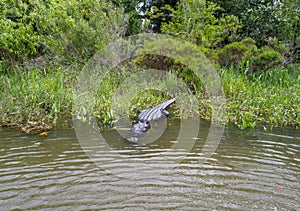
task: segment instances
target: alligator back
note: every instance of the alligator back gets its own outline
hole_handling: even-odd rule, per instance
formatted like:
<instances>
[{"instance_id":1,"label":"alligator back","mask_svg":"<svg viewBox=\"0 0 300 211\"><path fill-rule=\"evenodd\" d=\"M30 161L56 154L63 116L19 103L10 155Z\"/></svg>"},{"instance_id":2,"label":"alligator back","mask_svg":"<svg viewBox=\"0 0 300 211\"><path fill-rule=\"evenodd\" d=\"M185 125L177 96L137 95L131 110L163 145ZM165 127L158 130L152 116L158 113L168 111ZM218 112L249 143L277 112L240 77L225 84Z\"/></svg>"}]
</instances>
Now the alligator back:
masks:
<instances>
[{"instance_id":1,"label":"alligator back","mask_svg":"<svg viewBox=\"0 0 300 211\"><path fill-rule=\"evenodd\" d=\"M145 122L147 122L159 119L162 115L163 114L167 115L168 113L165 109L170 105L176 101L176 98L172 98L174 99L169 100L158 105L154 107L144 110L140 111L140 113L138 115L138 120Z\"/></svg>"}]
</instances>

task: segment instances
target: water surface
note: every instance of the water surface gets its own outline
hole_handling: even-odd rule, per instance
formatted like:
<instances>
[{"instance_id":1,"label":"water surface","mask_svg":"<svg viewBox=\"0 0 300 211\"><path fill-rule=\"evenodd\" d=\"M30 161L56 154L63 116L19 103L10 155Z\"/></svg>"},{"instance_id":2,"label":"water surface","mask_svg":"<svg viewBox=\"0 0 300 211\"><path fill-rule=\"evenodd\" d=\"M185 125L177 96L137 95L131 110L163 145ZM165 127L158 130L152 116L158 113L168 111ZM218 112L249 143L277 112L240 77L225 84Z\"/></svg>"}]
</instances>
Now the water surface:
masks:
<instances>
[{"instance_id":1,"label":"water surface","mask_svg":"<svg viewBox=\"0 0 300 211\"><path fill-rule=\"evenodd\" d=\"M103 209L148 210L209 210L213 209L222 210L297 210L300 206L300 175L300 131L296 129L275 129L268 131L258 129L251 131L240 130L232 126L226 128L221 141L213 156L201 163L201 150L208 134L209 124L201 122L201 126L198 137L194 137L195 144L190 152L186 153L184 158L178 166L172 168L168 162L164 163L160 160L159 165L148 168L146 164L160 159L161 153L169 152L168 156L171 158L183 155L181 151L170 150L178 132L177 122L173 122L162 138L155 142L144 145L133 144L126 141L114 130L103 132L111 151L105 151L98 150L96 160L91 160L81 147L73 129L63 129L49 132L48 137L40 137L36 134L25 134L15 130L1 129L0 134L0 198L1 210L83 210L92 209L99 210ZM114 159L114 153L130 158L132 162L125 163Z\"/></svg>"}]
</instances>

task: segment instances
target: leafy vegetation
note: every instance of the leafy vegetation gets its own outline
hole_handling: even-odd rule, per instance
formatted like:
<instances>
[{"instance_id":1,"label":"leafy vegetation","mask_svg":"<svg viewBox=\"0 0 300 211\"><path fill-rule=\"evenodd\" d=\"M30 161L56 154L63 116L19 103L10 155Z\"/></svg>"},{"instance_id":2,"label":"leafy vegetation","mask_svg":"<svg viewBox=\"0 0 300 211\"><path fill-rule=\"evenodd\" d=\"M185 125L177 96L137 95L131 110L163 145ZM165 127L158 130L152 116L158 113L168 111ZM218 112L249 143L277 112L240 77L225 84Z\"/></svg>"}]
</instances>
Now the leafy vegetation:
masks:
<instances>
[{"instance_id":1,"label":"leafy vegetation","mask_svg":"<svg viewBox=\"0 0 300 211\"><path fill-rule=\"evenodd\" d=\"M219 18L219 19L214 16L214 13L221 9L219 6L211 2L190 0L186 0L179 3L176 10L168 5L165 6L165 9L168 9L173 15L171 20L166 23L162 23L161 31L164 33L173 35L205 47L210 47L208 48L219 46L225 39L229 39L234 40L234 35L239 27L238 19L232 15L224 17Z\"/></svg>"},{"instance_id":2,"label":"leafy vegetation","mask_svg":"<svg viewBox=\"0 0 300 211\"><path fill-rule=\"evenodd\" d=\"M242 128L253 128L258 124L266 126L299 126L300 120L299 114L300 110L300 90L300 76L299 65L298 67L278 68L259 74L254 74L250 77L244 74L237 73L234 69L222 69L221 73L224 89L227 99L227 113L229 121L237 125Z\"/></svg>"},{"instance_id":3,"label":"leafy vegetation","mask_svg":"<svg viewBox=\"0 0 300 211\"><path fill-rule=\"evenodd\" d=\"M52 67L51 70L32 69L29 71L24 71L16 67L8 74L0 75L0 125L16 125L33 121L46 122L56 122L58 117L65 115L70 115L72 104L72 97L73 87L76 81L75 74L70 70L64 70L60 68L54 70Z\"/></svg>"},{"instance_id":4,"label":"leafy vegetation","mask_svg":"<svg viewBox=\"0 0 300 211\"><path fill-rule=\"evenodd\" d=\"M259 74L254 74L250 77L245 74L241 74L233 69L221 69L220 72L222 79L224 91L227 99L227 115L230 123L233 123L242 128L252 128L258 125L271 126L289 126L298 127L300 123L300 119L299 115L300 111L300 76L299 67L294 67L285 68L278 68ZM66 70L59 69L48 72L44 72L38 69L33 69L29 71L24 71L16 69L9 74L0 76L1 97L0 108L1 125L20 124L28 122L37 121L54 122L62 116L71 114L71 110L73 99L73 89L75 85L78 68ZM125 74L120 74L119 70L114 70L103 80L97 92L94 113L101 127L111 126L113 121L111 112L112 96L119 87L120 83L127 77ZM141 93L134 98L128 108L132 117L139 110L159 103L170 97L160 92L149 91ZM202 119L209 120L211 113L209 103L209 99L200 90L196 94L199 105L199 113ZM172 112L174 117L180 113L179 108L175 107L176 109Z\"/></svg>"},{"instance_id":5,"label":"leafy vegetation","mask_svg":"<svg viewBox=\"0 0 300 211\"><path fill-rule=\"evenodd\" d=\"M300 58L300 31L299 4L292 0L279 1L271 0L264 1L254 0L207 1L197 0L158 0L154 1L138 0L121 0L109 1L105 0L89 1L72 0L22 1L0 1L0 125L25 124L32 121L55 122L62 116L71 114L73 90L78 75L85 62L114 39L144 32L156 32L168 34L193 43L205 54L219 71L222 78L228 104L227 115L230 121L242 128L253 128L258 124L276 126L299 126L300 100L299 84L300 78L299 62ZM194 76L191 70L169 58L155 55L145 55L133 60L131 65L159 69L171 72L185 82L199 101L199 115L205 119L209 119L211 110L201 81ZM112 71L101 84L97 96L95 114L100 126L104 127L112 123L111 105L112 95L120 83L128 77L129 73L117 69ZM135 96L129 111L133 113L147 105L156 104L169 97L162 93L150 91ZM179 114L179 108L175 108L174 113Z\"/></svg>"},{"instance_id":6,"label":"leafy vegetation","mask_svg":"<svg viewBox=\"0 0 300 211\"><path fill-rule=\"evenodd\" d=\"M124 28L123 10L121 8L115 9L111 3L104 1L94 1L90 0L83 2L77 0L63 1L54 1L56 0L42 1L37 0L29 1L21 1L13 0L11 1L2 1L0 4L0 29L1 33L0 42L0 55L1 61L6 61L13 65L21 64L30 59L42 56L52 57L63 60L68 63L76 61L85 61L112 39L122 35Z\"/></svg>"}]
</instances>

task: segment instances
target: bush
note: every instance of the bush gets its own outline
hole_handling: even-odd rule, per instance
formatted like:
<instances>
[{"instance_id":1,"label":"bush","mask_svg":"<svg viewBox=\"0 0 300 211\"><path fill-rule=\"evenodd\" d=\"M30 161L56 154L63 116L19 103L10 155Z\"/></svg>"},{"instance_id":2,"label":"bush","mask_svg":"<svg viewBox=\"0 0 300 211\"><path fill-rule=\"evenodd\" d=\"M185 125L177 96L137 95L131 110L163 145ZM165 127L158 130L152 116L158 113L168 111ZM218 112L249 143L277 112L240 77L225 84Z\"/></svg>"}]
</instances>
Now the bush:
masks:
<instances>
[{"instance_id":1,"label":"bush","mask_svg":"<svg viewBox=\"0 0 300 211\"><path fill-rule=\"evenodd\" d=\"M234 69L238 69L245 73L260 72L268 70L283 64L285 60L282 54L288 52L284 48L284 46L278 44L274 46L273 45L274 49L268 46L264 46L262 49L257 49L256 45L254 40L250 38L247 38L239 42L234 42L228 45L221 49L217 50L218 60L219 65L223 67L228 67L232 66ZM270 45L272 44L270 39Z\"/></svg>"},{"instance_id":2,"label":"bush","mask_svg":"<svg viewBox=\"0 0 300 211\"><path fill-rule=\"evenodd\" d=\"M34 1L30 4L19 1L8 1L0 3L0 32L1 30L0 39L0 56L1 60L5 60L11 62L9 63L14 64L18 61L22 61L29 57L37 55L39 47L42 46L43 40L42 35L38 32L43 31L43 24L41 24L39 18L41 14L39 9L41 5L38 1Z\"/></svg>"},{"instance_id":3,"label":"bush","mask_svg":"<svg viewBox=\"0 0 300 211\"><path fill-rule=\"evenodd\" d=\"M200 52L204 54L214 66L216 68L220 67L219 66L218 61L218 54L216 50L210 48L202 47L204 46L200 46L197 48L201 51Z\"/></svg>"},{"instance_id":4,"label":"bush","mask_svg":"<svg viewBox=\"0 0 300 211\"><path fill-rule=\"evenodd\" d=\"M234 66L236 69L239 68L241 63L246 55L252 54L253 49L256 49L255 42L255 41L249 38L246 39L239 42L234 42L225 46L225 47L218 50L218 62L221 66L225 67Z\"/></svg>"},{"instance_id":5,"label":"bush","mask_svg":"<svg viewBox=\"0 0 300 211\"><path fill-rule=\"evenodd\" d=\"M232 65L236 67L238 67L238 66L247 50L246 46L239 42L235 42L228 45L227 45L223 48L219 49L218 54L218 61L221 66L223 66L227 67Z\"/></svg>"},{"instance_id":6,"label":"bush","mask_svg":"<svg viewBox=\"0 0 300 211\"><path fill-rule=\"evenodd\" d=\"M40 1L36 0L29 1L21 1L13 0L0 3L0 60L5 60L12 64L22 63L30 58L32 58L47 54L54 56L59 56L68 60L83 60L88 58L96 51L102 48L108 42L114 38L124 34L125 29L123 14L123 10L115 8L111 3L102 0L94 1L90 0L83 2L76 0L65 1L59 0Z\"/></svg>"},{"instance_id":7,"label":"bush","mask_svg":"<svg viewBox=\"0 0 300 211\"><path fill-rule=\"evenodd\" d=\"M256 71L265 71L271 69L280 65L281 64L283 64L284 60L283 56L278 52L268 47L264 47L260 51L259 50L257 55L253 56L252 60L251 69L251 70Z\"/></svg>"}]
</instances>

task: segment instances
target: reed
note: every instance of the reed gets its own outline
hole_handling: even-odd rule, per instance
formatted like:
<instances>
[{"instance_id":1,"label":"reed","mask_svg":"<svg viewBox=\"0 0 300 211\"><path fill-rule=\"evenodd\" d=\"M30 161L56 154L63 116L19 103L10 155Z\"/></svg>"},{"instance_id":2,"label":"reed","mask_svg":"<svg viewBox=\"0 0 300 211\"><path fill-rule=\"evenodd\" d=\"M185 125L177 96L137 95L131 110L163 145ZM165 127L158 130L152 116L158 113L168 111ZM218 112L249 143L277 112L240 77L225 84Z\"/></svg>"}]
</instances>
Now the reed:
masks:
<instances>
[{"instance_id":1,"label":"reed","mask_svg":"<svg viewBox=\"0 0 300 211\"><path fill-rule=\"evenodd\" d=\"M0 75L0 125L15 125L27 123L31 121L48 122L56 122L59 116L70 114L72 105L72 99L73 85L75 81L75 76L62 68L58 68L57 70L37 69L25 70L21 68L15 67L9 73Z\"/></svg>"},{"instance_id":2,"label":"reed","mask_svg":"<svg viewBox=\"0 0 300 211\"><path fill-rule=\"evenodd\" d=\"M227 114L230 122L235 124L242 128L253 128L258 125L269 126L290 126L299 127L300 121L300 74L299 67L295 66L284 68L276 68L272 70L258 74L254 74L250 76L236 72L232 69L222 69L221 72L224 90L227 98Z\"/></svg>"},{"instance_id":3,"label":"reed","mask_svg":"<svg viewBox=\"0 0 300 211\"><path fill-rule=\"evenodd\" d=\"M300 75L299 66L292 66L278 68L258 74L248 75L239 72L232 68L219 70L221 77L225 94L227 99L227 115L229 122L234 124L241 128L254 128L259 125L265 127L284 126L299 127L300 123ZM26 70L16 67L5 73L0 73L0 126L25 124L32 121L55 123L61 118L66 116L71 117L73 98L73 91L76 84L76 78L80 72L80 67L66 68L62 66L46 68ZM95 107L93 110L100 127L113 126L113 116L111 110L113 95L128 75L122 73L118 70L112 70L99 85L98 91L95 97ZM131 117L135 116L138 111L160 103L171 98L163 92L147 90L137 94L127 106ZM207 99L201 90L196 92L199 105L199 114L201 118L210 120L211 110ZM172 117L178 116L181 112L179 107L176 105L171 108Z\"/></svg>"}]
</instances>

